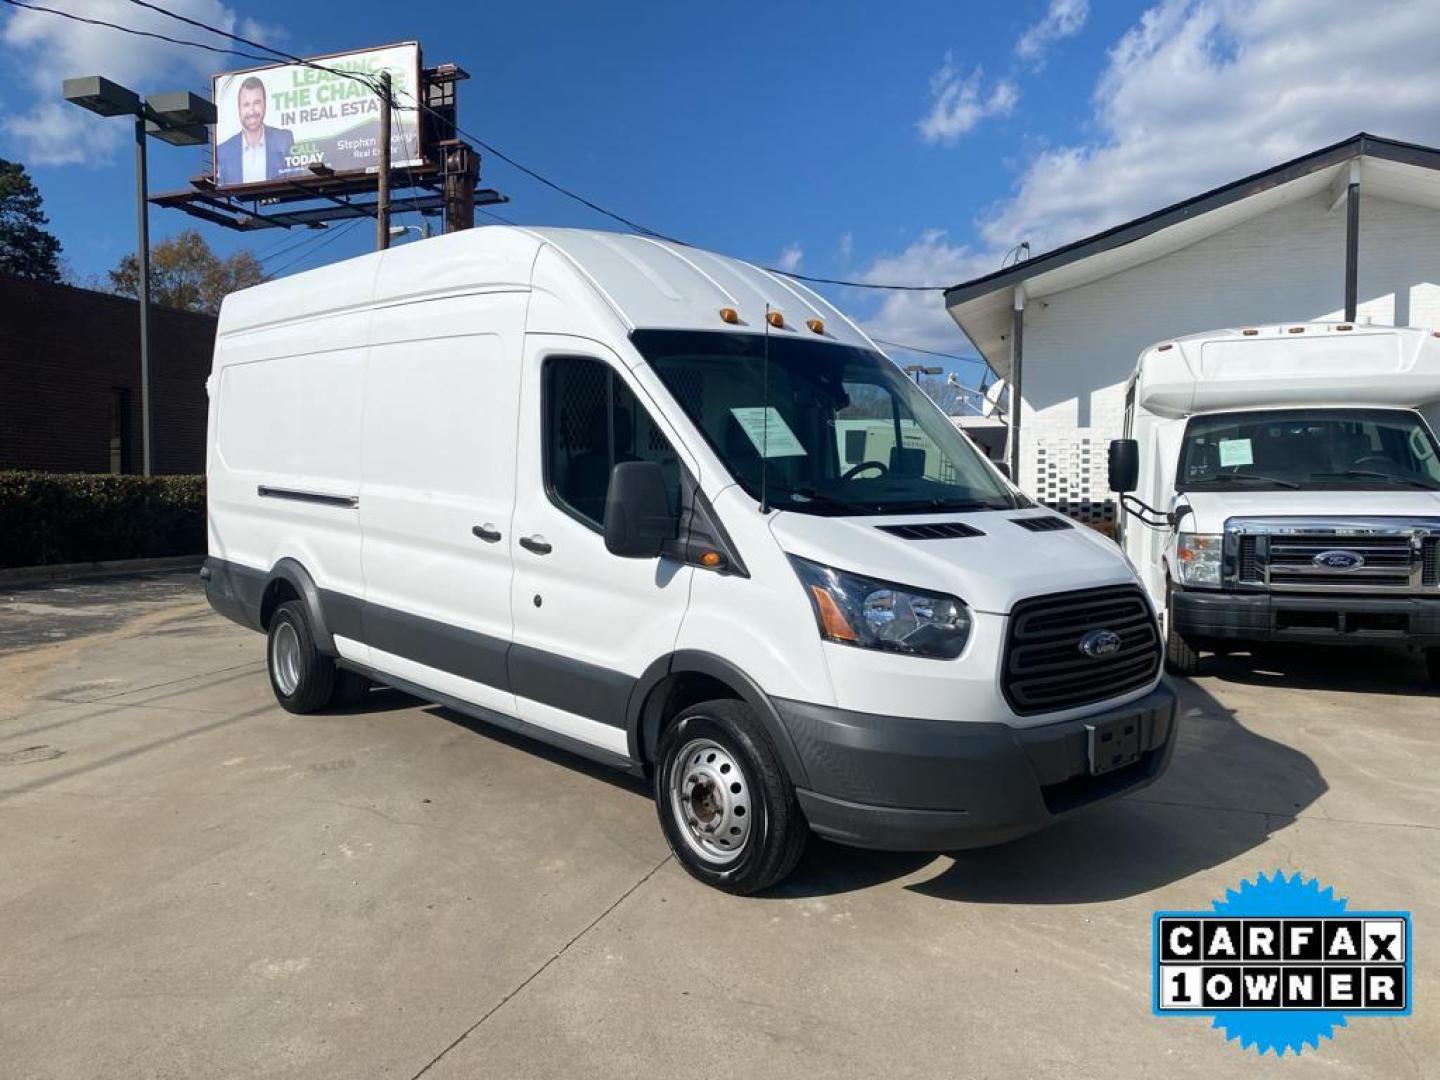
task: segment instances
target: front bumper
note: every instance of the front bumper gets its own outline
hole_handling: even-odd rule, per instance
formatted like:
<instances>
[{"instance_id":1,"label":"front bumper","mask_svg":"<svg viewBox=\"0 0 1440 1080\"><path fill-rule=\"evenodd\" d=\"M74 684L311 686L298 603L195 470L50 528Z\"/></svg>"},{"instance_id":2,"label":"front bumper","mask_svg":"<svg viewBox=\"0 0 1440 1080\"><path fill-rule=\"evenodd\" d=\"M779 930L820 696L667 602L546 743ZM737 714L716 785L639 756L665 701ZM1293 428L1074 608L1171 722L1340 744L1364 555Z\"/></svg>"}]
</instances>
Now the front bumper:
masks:
<instances>
[{"instance_id":1,"label":"front bumper","mask_svg":"<svg viewBox=\"0 0 1440 1080\"><path fill-rule=\"evenodd\" d=\"M1078 809L1153 783L1168 765L1176 734L1176 697L1163 683L1140 700L1093 716L1029 728L1013 728L1006 724L896 718L785 700L774 702L808 776L808 786L796 792L811 828L823 836L853 846L902 851L943 851L994 845L1039 829ZM1088 726L1125 716L1139 719L1140 757L1134 763L1101 775L1090 775Z\"/></svg>"},{"instance_id":2,"label":"front bumper","mask_svg":"<svg viewBox=\"0 0 1440 1080\"><path fill-rule=\"evenodd\" d=\"M1259 641L1418 646L1440 646L1440 598L1414 597L1379 597L1351 594L1236 593L1178 588L1171 595L1171 615L1176 633L1194 644L1223 641Z\"/></svg>"}]
</instances>

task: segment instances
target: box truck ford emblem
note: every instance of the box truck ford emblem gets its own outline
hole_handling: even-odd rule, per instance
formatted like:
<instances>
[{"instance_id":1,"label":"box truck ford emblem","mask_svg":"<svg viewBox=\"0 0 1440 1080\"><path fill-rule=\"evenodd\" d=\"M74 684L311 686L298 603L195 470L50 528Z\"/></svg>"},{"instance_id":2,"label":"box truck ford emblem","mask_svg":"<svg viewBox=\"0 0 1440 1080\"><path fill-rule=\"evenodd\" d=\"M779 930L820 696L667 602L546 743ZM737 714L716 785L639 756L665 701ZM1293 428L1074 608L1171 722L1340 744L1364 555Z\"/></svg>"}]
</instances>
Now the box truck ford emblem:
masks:
<instances>
[{"instance_id":1,"label":"box truck ford emblem","mask_svg":"<svg viewBox=\"0 0 1440 1080\"><path fill-rule=\"evenodd\" d=\"M1356 570L1365 565L1364 557L1356 552L1345 550L1328 550L1316 554L1312 559L1312 564L1318 567L1335 570L1346 571Z\"/></svg>"},{"instance_id":2,"label":"box truck ford emblem","mask_svg":"<svg viewBox=\"0 0 1440 1080\"><path fill-rule=\"evenodd\" d=\"M1094 659L1099 659L1113 654L1121 648L1122 640L1118 634L1107 629L1098 629L1085 634L1079 641L1078 648L1085 655Z\"/></svg>"}]
</instances>

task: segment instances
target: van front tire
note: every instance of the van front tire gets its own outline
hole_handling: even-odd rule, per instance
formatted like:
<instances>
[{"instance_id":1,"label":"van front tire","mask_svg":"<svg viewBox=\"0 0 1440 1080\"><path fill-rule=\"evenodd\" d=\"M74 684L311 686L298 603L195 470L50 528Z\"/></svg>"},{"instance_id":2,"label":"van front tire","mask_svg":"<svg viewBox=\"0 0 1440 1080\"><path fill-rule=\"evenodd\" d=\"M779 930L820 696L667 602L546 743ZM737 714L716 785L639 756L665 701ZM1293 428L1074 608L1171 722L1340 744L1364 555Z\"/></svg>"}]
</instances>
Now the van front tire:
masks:
<instances>
[{"instance_id":1,"label":"van front tire","mask_svg":"<svg viewBox=\"0 0 1440 1080\"><path fill-rule=\"evenodd\" d=\"M792 871L804 850L809 830L798 805L792 784L758 720L745 704L724 698L690 707L662 731L657 751L655 795L661 826L673 853L689 873L703 883L733 894L750 895L779 882Z\"/></svg>"},{"instance_id":2,"label":"van front tire","mask_svg":"<svg viewBox=\"0 0 1440 1080\"><path fill-rule=\"evenodd\" d=\"M289 712L300 714L315 712L330 704L335 693L337 670L334 661L320 652L316 647L304 604L296 599L280 605L273 614L267 633L267 665L272 689L279 704Z\"/></svg>"}]
</instances>

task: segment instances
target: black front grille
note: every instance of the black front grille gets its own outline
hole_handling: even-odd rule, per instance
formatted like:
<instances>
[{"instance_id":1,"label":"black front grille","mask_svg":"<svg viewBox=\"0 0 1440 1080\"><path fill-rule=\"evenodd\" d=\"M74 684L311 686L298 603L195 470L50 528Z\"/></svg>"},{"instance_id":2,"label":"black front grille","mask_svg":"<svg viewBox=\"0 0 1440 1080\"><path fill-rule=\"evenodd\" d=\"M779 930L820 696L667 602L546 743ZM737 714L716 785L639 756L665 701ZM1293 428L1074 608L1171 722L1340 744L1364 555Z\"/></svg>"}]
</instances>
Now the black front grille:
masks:
<instances>
[{"instance_id":1,"label":"black front grille","mask_svg":"<svg viewBox=\"0 0 1440 1080\"><path fill-rule=\"evenodd\" d=\"M877 526L880 530L903 538L920 540L976 537L984 535L981 530L959 522L927 523Z\"/></svg>"},{"instance_id":2,"label":"black front grille","mask_svg":"<svg viewBox=\"0 0 1440 1080\"><path fill-rule=\"evenodd\" d=\"M1026 599L1016 604L1009 619L1002 685L1006 699L1017 714L1027 715L1076 707L1112 698L1149 685L1159 671L1161 646L1153 614L1143 593L1135 586L1115 586ZM1109 655L1094 659L1080 650L1084 636L1102 628L1119 636L1121 648Z\"/></svg>"},{"instance_id":3,"label":"black front grille","mask_svg":"<svg viewBox=\"0 0 1440 1080\"><path fill-rule=\"evenodd\" d=\"M1254 583L1263 583L1263 578L1258 567L1257 550L1257 537L1252 535L1242 535L1239 542L1238 578L1241 582Z\"/></svg>"}]
</instances>

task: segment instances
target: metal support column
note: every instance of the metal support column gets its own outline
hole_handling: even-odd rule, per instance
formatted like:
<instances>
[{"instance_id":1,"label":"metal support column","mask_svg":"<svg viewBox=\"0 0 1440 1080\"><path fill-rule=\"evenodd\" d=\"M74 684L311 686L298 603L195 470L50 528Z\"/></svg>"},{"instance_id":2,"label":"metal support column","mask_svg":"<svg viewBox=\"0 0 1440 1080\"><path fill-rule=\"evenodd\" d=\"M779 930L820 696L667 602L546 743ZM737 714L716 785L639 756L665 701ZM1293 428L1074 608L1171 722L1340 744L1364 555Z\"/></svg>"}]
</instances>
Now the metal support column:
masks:
<instances>
[{"instance_id":1,"label":"metal support column","mask_svg":"<svg viewBox=\"0 0 1440 1080\"><path fill-rule=\"evenodd\" d=\"M1347 197L1345 279L1345 321L1352 324L1356 319L1358 296L1358 256L1360 193L1360 166L1358 160L1351 163Z\"/></svg>"},{"instance_id":2,"label":"metal support column","mask_svg":"<svg viewBox=\"0 0 1440 1080\"><path fill-rule=\"evenodd\" d=\"M459 143L446 150L444 184L445 220L444 231L450 233L473 228L475 219L475 189L478 177L480 159L478 153L468 145Z\"/></svg>"},{"instance_id":3,"label":"metal support column","mask_svg":"<svg viewBox=\"0 0 1440 1080\"><path fill-rule=\"evenodd\" d=\"M1011 349L1009 438L1009 451L1008 456L1013 483L1020 484L1020 446L1022 403L1021 399L1025 294L1024 285L1014 288Z\"/></svg>"},{"instance_id":4,"label":"metal support column","mask_svg":"<svg viewBox=\"0 0 1440 1080\"><path fill-rule=\"evenodd\" d=\"M147 164L146 123L143 107L135 119L137 217L138 221L137 266L138 271L137 290L140 323L139 333L142 445L142 468L144 476L152 475L151 420L149 355L149 287L150 265L148 238Z\"/></svg>"}]
</instances>

